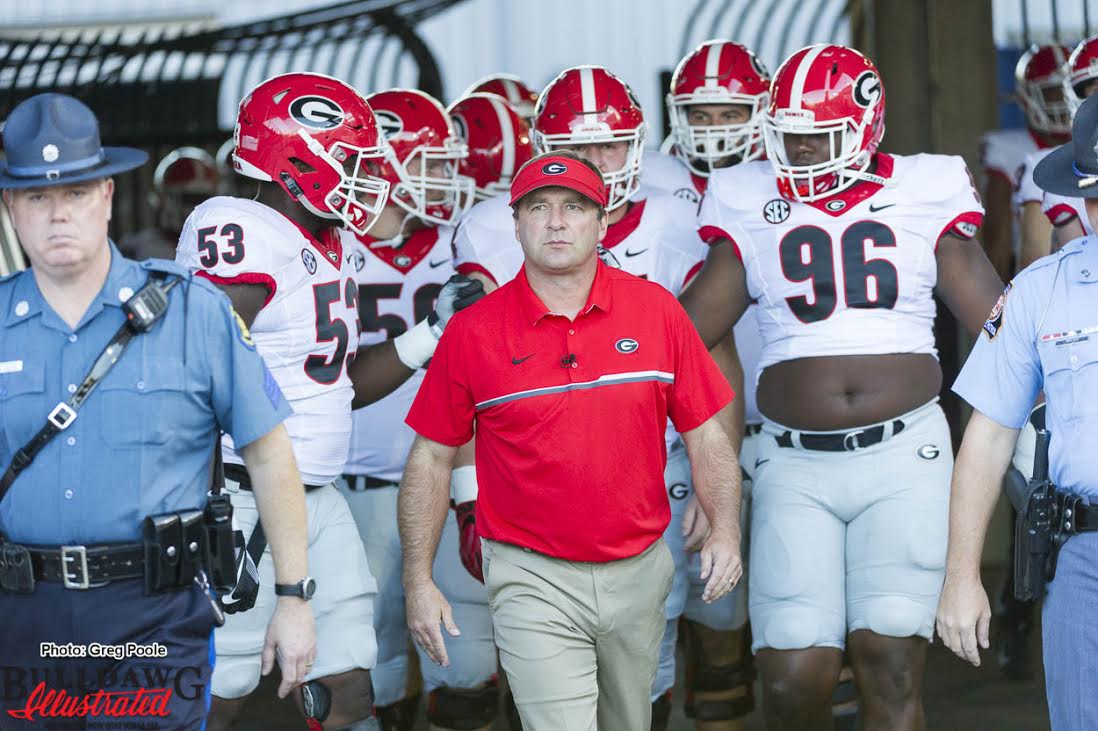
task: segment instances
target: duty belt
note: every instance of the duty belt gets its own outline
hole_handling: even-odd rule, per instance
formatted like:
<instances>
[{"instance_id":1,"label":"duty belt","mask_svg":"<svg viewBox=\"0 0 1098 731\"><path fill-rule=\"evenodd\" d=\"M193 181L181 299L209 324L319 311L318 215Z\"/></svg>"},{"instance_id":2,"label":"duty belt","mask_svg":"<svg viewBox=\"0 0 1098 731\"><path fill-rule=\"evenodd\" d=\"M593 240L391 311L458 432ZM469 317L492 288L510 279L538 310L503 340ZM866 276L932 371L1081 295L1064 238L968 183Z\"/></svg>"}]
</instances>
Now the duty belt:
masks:
<instances>
[{"instance_id":1,"label":"duty belt","mask_svg":"<svg viewBox=\"0 0 1098 731\"><path fill-rule=\"evenodd\" d=\"M111 544L96 546L73 545L56 548L45 548L7 543L1 543L0 548L0 576L12 576L24 570L23 562L29 560L34 580L61 582L69 589L87 589L104 585L110 581L143 578L145 574L145 550L143 544ZM6 590L18 591L20 587L3 585Z\"/></svg>"},{"instance_id":2,"label":"duty belt","mask_svg":"<svg viewBox=\"0 0 1098 731\"><path fill-rule=\"evenodd\" d=\"M798 446L806 450L837 452L854 451L875 445L901 432L905 426L903 420L895 419L891 421L891 434L887 428L890 424L885 424L842 432L828 432L818 433L787 430L775 436L779 447L793 448ZM794 440L794 434L799 435L799 445Z\"/></svg>"}]
</instances>

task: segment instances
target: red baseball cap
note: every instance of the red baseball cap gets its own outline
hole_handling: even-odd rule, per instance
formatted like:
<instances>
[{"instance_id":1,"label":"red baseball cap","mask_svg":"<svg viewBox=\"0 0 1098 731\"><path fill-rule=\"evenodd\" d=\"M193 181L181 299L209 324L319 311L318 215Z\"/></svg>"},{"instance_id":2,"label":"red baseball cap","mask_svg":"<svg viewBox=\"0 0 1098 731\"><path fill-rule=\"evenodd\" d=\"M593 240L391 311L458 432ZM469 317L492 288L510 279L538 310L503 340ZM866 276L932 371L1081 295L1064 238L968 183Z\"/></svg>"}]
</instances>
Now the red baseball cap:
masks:
<instances>
[{"instance_id":1,"label":"red baseball cap","mask_svg":"<svg viewBox=\"0 0 1098 731\"><path fill-rule=\"evenodd\" d=\"M607 202L607 190L601 176L586 164L571 157L560 155L548 155L533 159L522 167L512 181L510 202L512 206L525 195L539 188L554 186L568 188L577 192L604 207Z\"/></svg>"}]
</instances>

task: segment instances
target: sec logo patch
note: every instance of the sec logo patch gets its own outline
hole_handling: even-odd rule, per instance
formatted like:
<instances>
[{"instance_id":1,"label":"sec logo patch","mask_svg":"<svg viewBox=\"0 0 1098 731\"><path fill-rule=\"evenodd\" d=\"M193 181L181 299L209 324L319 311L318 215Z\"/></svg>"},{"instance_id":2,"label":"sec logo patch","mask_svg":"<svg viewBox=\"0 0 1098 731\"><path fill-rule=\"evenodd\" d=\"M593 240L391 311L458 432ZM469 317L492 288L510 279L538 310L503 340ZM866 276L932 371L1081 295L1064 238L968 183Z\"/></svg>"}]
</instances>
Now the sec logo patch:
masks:
<instances>
[{"instance_id":1,"label":"sec logo patch","mask_svg":"<svg viewBox=\"0 0 1098 731\"><path fill-rule=\"evenodd\" d=\"M778 224L783 222L790 216L790 206L788 202L780 198L774 199L765 204L763 211L764 220L772 224Z\"/></svg>"}]
</instances>

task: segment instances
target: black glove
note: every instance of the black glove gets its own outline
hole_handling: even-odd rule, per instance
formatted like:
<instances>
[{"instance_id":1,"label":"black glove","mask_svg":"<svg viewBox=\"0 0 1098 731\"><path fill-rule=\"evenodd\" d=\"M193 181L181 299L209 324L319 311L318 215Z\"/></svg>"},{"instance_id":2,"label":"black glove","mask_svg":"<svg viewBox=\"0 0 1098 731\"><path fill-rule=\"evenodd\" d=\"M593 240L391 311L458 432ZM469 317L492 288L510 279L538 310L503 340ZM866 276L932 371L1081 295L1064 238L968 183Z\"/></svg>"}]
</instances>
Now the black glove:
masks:
<instances>
[{"instance_id":1,"label":"black glove","mask_svg":"<svg viewBox=\"0 0 1098 731\"><path fill-rule=\"evenodd\" d=\"M483 283L460 274L455 274L444 284L438 295L434 311L428 317L428 323L437 337L441 337L442 332L453 314L473 304L485 295Z\"/></svg>"}]
</instances>

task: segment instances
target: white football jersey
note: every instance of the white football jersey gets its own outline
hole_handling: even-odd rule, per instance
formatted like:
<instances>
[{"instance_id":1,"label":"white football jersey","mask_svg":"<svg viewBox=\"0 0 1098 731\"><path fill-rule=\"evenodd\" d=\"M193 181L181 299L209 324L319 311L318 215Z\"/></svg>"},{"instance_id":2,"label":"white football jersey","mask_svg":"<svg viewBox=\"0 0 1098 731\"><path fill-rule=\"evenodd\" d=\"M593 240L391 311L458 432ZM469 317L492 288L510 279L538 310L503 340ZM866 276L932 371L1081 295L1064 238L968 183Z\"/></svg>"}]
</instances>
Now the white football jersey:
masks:
<instances>
[{"instance_id":1,"label":"white football jersey","mask_svg":"<svg viewBox=\"0 0 1098 731\"><path fill-rule=\"evenodd\" d=\"M1043 192L1042 200L1042 210L1054 226L1064 225L1077 217L1083 228L1086 236L1094 235L1093 227L1087 214L1083 198L1069 198L1046 192Z\"/></svg>"},{"instance_id":2,"label":"white football jersey","mask_svg":"<svg viewBox=\"0 0 1098 731\"><path fill-rule=\"evenodd\" d=\"M884 187L866 183L814 204L787 201L779 195L772 167L765 161L756 161L713 172L698 217L703 239L723 236L732 240L745 267L749 296L758 302L759 327L763 342L759 370L779 362L806 357L860 354L936 353L932 328L935 312L932 291L937 281L935 246L945 232L971 238L982 220L983 210L961 157L937 155L892 156L880 154L877 173L889 180Z\"/></svg>"},{"instance_id":3,"label":"white football jersey","mask_svg":"<svg viewBox=\"0 0 1098 731\"><path fill-rule=\"evenodd\" d=\"M454 273L451 250L452 228L432 226L418 230L404 239L379 241L366 236L360 238L348 231L342 231L345 258L350 262L358 285L361 332L360 346L367 346L395 338L429 315L434 308L437 296L443 285ZM425 374L422 368L387 397L353 412L353 429L349 453L344 472L396 482L400 480L415 433L404 421Z\"/></svg>"},{"instance_id":4,"label":"white football jersey","mask_svg":"<svg viewBox=\"0 0 1098 731\"><path fill-rule=\"evenodd\" d=\"M983 135L980 142L980 162L986 174L998 175L1010 183L1013 188L1016 183L1019 170L1027 154L1037 151L1038 147L1031 134L1025 129L1002 129L988 132Z\"/></svg>"},{"instance_id":5,"label":"white football jersey","mask_svg":"<svg viewBox=\"0 0 1098 731\"><path fill-rule=\"evenodd\" d=\"M645 150L642 163L641 184L641 191L647 194L665 194L690 202L697 207L704 192L706 178L694 175L686 165L675 156L652 150Z\"/></svg>"},{"instance_id":6,"label":"white football jersey","mask_svg":"<svg viewBox=\"0 0 1098 731\"><path fill-rule=\"evenodd\" d=\"M346 458L351 430L351 404L353 390L346 368L355 355L359 337L357 289L352 265L345 256L336 230L321 242L272 209L252 200L217 196L200 204L186 220L176 252L176 262L221 285L264 284L271 294L250 328L253 341L294 412L285 422L304 483L323 486L338 477ZM226 463L243 464L228 435L224 436Z\"/></svg>"},{"instance_id":7,"label":"white football jersey","mask_svg":"<svg viewBox=\"0 0 1098 731\"><path fill-rule=\"evenodd\" d=\"M1031 202L1041 202L1043 197L1043 191L1037 187L1032 174L1034 168L1054 147L1030 151L1024 157L1022 163L1016 174L1015 191L1013 201L1015 209L1020 211L1022 205Z\"/></svg>"}]
</instances>

